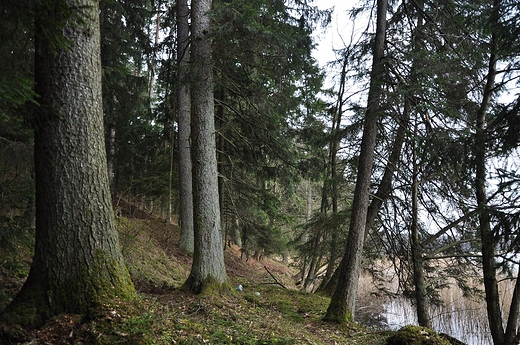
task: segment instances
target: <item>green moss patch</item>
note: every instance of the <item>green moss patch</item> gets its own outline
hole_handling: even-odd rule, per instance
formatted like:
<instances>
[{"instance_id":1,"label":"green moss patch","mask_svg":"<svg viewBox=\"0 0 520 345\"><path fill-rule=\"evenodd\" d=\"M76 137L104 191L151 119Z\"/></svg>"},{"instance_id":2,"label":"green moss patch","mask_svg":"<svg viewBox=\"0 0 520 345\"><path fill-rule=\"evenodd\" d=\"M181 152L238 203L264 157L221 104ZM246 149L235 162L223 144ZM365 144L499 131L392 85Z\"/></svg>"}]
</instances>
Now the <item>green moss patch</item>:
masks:
<instances>
[{"instance_id":1,"label":"green moss patch","mask_svg":"<svg viewBox=\"0 0 520 345\"><path fill-rule=\"evenodd\" d=\"M162 222L158 220L142 220L119 218L118 220L119 236L125 263L136 286L140 290L146 292L160 292L166 290L171 290L182 285L189 274L189 262L192 260L182 255L179 250L179 256L182 257L182 261L172 260L173 252L177 245L178 236L174 232L173 226L167 226Z\"/></svg>"},{"instance_id":2,"label":"green moss patch","mask_svg":"<svg viewBox=\"0 0 520 345\"><path fill-rule=\"evenodd\" d=\"M441 338L439 335L432 330L424 327L408 325L402 328L396 332L388 338L386 344L389 345L450 345L450 342Z\"/></svg>"}]
</instances>

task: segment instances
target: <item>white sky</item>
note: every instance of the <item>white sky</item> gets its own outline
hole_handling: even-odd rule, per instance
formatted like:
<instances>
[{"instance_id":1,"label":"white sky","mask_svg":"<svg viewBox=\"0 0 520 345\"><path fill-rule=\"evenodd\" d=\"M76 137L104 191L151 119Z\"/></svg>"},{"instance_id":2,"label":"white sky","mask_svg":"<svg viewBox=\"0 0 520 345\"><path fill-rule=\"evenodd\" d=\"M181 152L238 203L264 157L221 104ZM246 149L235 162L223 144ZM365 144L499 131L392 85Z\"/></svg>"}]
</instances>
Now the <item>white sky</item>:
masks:
<instances>
[{"instance_id":1,"label":"white sky","mask_svg":"<svg viewBox=\"0 0 520 345\"><path fill-rule=\"evenodd\" d=\"M340 74L340 69L339 65L333 69L326 64L337 59L333 50L343 49L354 41L357 41L367 28L367 19L361 16L357 18L355 22L350 18L349 10L360 5L360 0L315 0L313 4L322 10L334 9L331 15L331 22L325 30L320 28L314 33L313 37L317 46L312 56L318 61L320 67L326 71L326 78L324 84L324 88L334 88L338 77ZM359 89L353 86L348 89L354 92Z\"/></svg>"},{"instance_id":2,"label":"white sky","mask_svg":"<svg viewBox=\"0 0 520 345\"><path fill-rule=\"evenodd\" d=\"M350 40L352 30L355 28L356 30L363 29L359 23L356 27L346 11L355 6L359 2L356 0L315 0L314 4L322 10L330 9L334 9L331 18L332 20L328 27L324 30L318 30L314 36L318 45L313 55L318 61L321 67L325 67L325 64L335 59L333 49L339 49L344 47Z\"/></svg>"}]
</instances>

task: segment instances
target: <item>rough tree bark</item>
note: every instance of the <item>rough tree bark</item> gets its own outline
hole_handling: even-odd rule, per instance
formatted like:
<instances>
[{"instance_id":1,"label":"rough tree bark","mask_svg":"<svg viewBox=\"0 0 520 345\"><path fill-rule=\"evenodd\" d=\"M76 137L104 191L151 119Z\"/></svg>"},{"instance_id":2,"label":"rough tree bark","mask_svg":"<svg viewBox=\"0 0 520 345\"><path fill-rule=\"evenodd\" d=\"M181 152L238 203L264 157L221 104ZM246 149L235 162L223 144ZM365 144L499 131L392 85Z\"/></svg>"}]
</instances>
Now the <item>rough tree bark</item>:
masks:
<instances>
[{"instance_id":1,"label":"rough tree bark","mask_svg":"<svg viewBox=\"0 0 520 345\"><path fill-rule=\"evenodd\" d=\"M361 258L362 254L369 196L369 192L377 130L377 125L380 114L380 101L381 95L383 68L383 57L385 44L386 26L387 0L377 0L377 16L376 33L373 54L373 62L367 108L363 132L357 177L346 249L339 267L339 281L326 313L325 320L339 322L343 322L354 319L355 303L356 299Z\"/></svg>"},{"instance_id":2,"label":"rough tree bark","mask_svg":"<svg viewBox=\"0 0 520 345\"><path fill-rule=\"evenodd\" d=\"M177 4L177 56L179 88L177 97L179 114L178 124L179 126L179 142L178 146L179 150L180 187L180 192L181 212L180 210L181 229L180 248L188 253L192 253L194 249L193 208L192 175L192 168L190 142L190 127L191 123L190 104L190 93L187 73L189 58L189 8L186 0L179 0Z\"/></svg>"},{"instance_id":3,"label":"rough tree bark","mask_svg":"<svg viewBox=\"0 0 520 345\"><path fill-rule=\"evenodd\" d=\"M184 288L195 293L202 293L206 287L213 285L223 285L227 283L227 276L224 264L223 245L222 240L219 201L214 112L213 77L211 51L211 41L209 37L211 0L193 0L192 5L192 27L191 62L194 69L194 81L191 94L192 100L191 114L192 154L194 213L194 245L193 262L190 275L185 283Z\"/></svg>"},{"instance_id":4,"label":"rough tree bark","mask_svg":"<svg viewBox=\"0 0 520 345\"><path fill-rule=\"evenodd\" d=\"M135 297L135 291L120 251L110 195L104 139L101 82L100 39L98 2L89 0L65 0L58 6L39 12L36 18L36 43L35 76L40 105L35 113L35 123L36 225L36 238L34 259L27 279L21 290L7 310L23 324L37 323L52 315L63 312L86 314L93 309L118 297L126 299ZM66 46L52 44L48 25L57 25L57 21L65 24L54 35L62 35L66 42Z\"/></svg>"}]
</instances>

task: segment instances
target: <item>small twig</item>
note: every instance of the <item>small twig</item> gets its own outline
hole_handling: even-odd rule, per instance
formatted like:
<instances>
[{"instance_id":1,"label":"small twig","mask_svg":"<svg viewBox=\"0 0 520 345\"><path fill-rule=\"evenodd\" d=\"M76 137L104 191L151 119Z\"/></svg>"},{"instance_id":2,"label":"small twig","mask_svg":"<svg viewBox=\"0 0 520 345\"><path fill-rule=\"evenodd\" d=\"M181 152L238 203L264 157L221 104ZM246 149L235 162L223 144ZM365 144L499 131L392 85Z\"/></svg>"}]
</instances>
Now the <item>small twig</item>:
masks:
<instances>
[{"instance_id":1,"label":"small twig","mask_svg":"<svg viewBox=\"0 0 520 345\"><path fill-rule=\"evenodd\" d=\"M279 285L285 289L287 289L287 287L283 285L283 284L279 282L277 278L272 274L266 266L264 266L265 269L273 279L274 279L275 283Z\"/></svg>"}]
</instances>

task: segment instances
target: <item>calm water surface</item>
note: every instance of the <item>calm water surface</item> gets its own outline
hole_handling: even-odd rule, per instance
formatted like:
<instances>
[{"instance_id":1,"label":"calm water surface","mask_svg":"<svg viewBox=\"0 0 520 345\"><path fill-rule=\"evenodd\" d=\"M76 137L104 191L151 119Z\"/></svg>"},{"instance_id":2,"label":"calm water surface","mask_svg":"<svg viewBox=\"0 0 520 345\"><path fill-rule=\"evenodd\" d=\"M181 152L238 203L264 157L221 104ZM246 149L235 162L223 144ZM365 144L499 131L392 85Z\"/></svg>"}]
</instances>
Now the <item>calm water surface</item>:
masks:
<instances>
[{"instance_id":1,"label":"calm water surface","mask_svg":"<svg viewBox=\"0 0 520 345\"><path fill-rule=\"evenodd\" d=\"M487 318L486 305L482 295L471 298L464 297L461 289L455 284L450 284L450 288L443 289L438 295L443 302L443 306L433 306L429 309L432 320L432 328L439 333L445 333L456 338L469 345L488 345L492 344ZM359 284L360 289L358 294L356 316L356 321L378 329L389 329L396 330L406 325L417 325L417 319L415 307L410 300L403 297L392 298L380 296L369 278L365 276L360 279ZM513 282L503 281L499 286L501 295L504 300L502 310L509 310L509 305L514 287ZM397 291L397 285L392 281L386 285L387 291Z\"/></svg>"},{"instance_id":2,"label":"calm water surface","mask_svg":"<svg viewBox=\"0 0 520 345\"><path fill-rule=\"evenodd\" d=\"M451 305L447 305L440 307L432 307L430 314L432 318L433 329L440 333L445 333L454 337L469 345L488 345L493 343L489 332L483 301L480 306L476 305L473 309L457 309L461 306L453 300ZM403 298L398 298L389 300L383 304L383 315L386 319L388 326L392 329L398 329L406 325L412 324L417 325L416 311L409 301Z\"/></svg>"}]
</instances>

